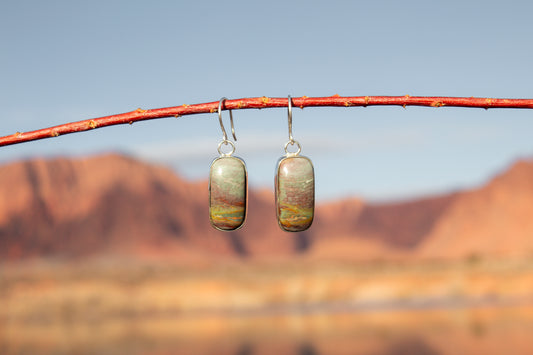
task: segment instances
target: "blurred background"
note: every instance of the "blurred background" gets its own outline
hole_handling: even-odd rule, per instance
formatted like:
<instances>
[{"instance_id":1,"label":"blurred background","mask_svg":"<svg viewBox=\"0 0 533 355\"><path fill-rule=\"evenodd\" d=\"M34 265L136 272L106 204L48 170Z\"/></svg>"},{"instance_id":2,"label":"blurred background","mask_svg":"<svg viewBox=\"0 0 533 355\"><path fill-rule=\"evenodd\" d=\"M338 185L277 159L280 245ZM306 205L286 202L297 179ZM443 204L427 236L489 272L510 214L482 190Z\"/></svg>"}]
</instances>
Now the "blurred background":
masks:
<instances>
[{"instance_id":1,"label":"blurred background","mask_svg":"<svg viewBox=\"0 0 533 355\"><path fill-rule=\"evenodd\" d=\"M248 221L242 229L227 234L210 227L207 209L207 176L221 136L216 113L148 121L0 148L0 354L320 354L531 354L533 349L528 337L533 329L533 149L530 136L533 126L531 110L397 107L294 109L293 134L315 166L317 206L314 225L305 233L289 234L278 230L273 203L273 172L287 140L287 109L234 110L238 155L246 161L250 181ZM293 1L289 2L129 1L19 1L0 4L0 70L1 136L122 112L247 97L404 95L531 98L533 48L528 45L533 34L531 1Z\"/></svg>"}]
</instances>

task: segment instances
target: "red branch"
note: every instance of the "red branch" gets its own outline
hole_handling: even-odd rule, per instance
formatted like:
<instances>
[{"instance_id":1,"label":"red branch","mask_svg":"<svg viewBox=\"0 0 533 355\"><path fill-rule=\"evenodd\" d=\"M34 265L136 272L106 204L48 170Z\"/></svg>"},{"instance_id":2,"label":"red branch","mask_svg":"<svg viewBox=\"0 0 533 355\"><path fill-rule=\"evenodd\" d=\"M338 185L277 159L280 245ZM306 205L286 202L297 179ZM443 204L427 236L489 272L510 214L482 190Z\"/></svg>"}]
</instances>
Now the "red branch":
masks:
<instances>
[{"instance_id":1,"label":"red branch","mask_svg":"<svg viewBox=\"0 0 533 355\"><path fill-rule=\"evenodd\" d=\"M518 108L533 109L533 99L516 99L445 97L412 97L408 95L402 96L375 96L343 97L336 95L329 97L298 97L292 98L293 105L302 108L324 106L346 107L383 105L440 107L447 106L453 107L490 108ZM74 122L24 133L18 132L14 134L0 138L0 146L10 145L72 133L80 132L113 125L128 124L139 121L169 117L177 117L194 114L218 112L218 101L207 103L145 110L139 109L131 112ZM224 101L223 109L257 109L279 107L288 107L288 98L281 98L258 97L254 98L246 98Z\"/></svg>"}]
</instances>

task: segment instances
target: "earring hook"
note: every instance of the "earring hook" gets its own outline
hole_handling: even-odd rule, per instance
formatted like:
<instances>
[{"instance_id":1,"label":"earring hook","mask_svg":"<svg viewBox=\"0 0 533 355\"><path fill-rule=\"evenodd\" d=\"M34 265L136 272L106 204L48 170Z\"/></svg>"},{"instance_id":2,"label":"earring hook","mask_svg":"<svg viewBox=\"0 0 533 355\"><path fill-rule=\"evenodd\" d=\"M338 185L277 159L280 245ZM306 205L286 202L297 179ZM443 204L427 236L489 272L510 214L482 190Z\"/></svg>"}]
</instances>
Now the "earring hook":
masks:
<instances>
[{"instance_id":1,"label":"earring hook","mask_svg":"<svg viewBox=\"0 0 533 355\"><path fill-rule=\"evenodd\" d=\"M221 128L223 133L223 137L224 141L228 141L227 136L227 134L222 121L222 106L223 102L228 99L226 97L222 97L219 102L218 111L219 120ZM232 113L232 109L229 109L230 118L232 135L235 141L237 140L236 138Z\"/></svg>"},{"instance_id":2,"label":"earring hook","mask_svg":"<svg viewBox=\"0 0 533 355\"><path fill-rule=\"evenodd\" d=\"M289 140L286 144L285 147L285 151L288 156L297 156L301 151L301 147L299 143L300 142L295 141L292 134L292 100L290 95L288 95L288 120L289 136ZM296 145L297 147L297 151L295 152L290 152L288 151L288 147L289 145L293 146Z\"/></svg>"},{"instance_id":3,"label":"earring hook","mask_svg":"<svg viewBox=\"0 0 533 355\"><path fill-rule=\"evenodd\" d=\"M289 142L292 144L290 145L294 144L294 141L292 133L292 102L291 97L292 96L288 95L288 119L289 137Z\"/></svg>"}]
</instances>

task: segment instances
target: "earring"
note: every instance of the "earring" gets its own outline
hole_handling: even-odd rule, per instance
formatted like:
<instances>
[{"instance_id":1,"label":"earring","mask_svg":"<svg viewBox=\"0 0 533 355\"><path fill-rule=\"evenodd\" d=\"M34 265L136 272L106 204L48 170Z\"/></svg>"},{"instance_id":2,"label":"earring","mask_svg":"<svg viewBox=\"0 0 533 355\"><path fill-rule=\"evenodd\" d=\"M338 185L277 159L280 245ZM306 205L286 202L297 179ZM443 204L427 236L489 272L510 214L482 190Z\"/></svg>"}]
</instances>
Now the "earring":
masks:
<instances>
[{"instance_id":1,"label":"earring","mask_svg":"<svg viewBox=\"0 0 533 355\"><path fill-rule=\"evenodd\" d=\"M222 122L222 105L226 98L224 97L219 101L218 112L220 125L223 133L223 139L218 146L219 157L213 160L210 168L209 181L209 212L211 225L218 230L225 231L231 231L240 228L243 224L246 217L247 203L247 171L246 166L243 160L237 157L232 156L235 150L235 145L229 140ZM233 139L236 140L232 114L231 110L229 110ZM222 145L230 147L230 151L225 154L222 150Z\"/></svg>"},{"instance_id":2,"label":"earring","mask_svg":"<svg viewBox=\"0 0 533 355\"><path fill-rule=\"evenodd\" d=\"M292 132L292 106L291 97L288 95L288 114L289 140L285 145L285 151L286 155L278 160L275 178L275 192L277 217L279 226L285 231L292 232L298 232L306 230L311 226L314 216L315 193L314 174L314 169L311 160L306 157L298 155L301 151L301 147L299 143L293 139ZM296 152L288 152L289 145L298 147Z\"/></svg>"}]
</instances>

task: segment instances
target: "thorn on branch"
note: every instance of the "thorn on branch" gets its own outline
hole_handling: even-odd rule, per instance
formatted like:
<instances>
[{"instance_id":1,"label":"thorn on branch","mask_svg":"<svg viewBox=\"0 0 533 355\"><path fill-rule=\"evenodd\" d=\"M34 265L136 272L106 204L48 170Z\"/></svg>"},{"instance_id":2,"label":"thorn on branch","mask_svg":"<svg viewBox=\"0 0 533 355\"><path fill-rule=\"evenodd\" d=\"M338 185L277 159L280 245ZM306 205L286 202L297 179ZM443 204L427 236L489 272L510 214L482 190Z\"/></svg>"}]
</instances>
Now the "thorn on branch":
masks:
<instances>
[{"instance_id":1,"label":"thorn on branch","mask_svg":"<svg viewBox=\"0 0 533 355\"><path fill-rule=\"evenodd\" d=\"M308 98L307 96L302 96L303 101L304 100ZM301 106L300 104L300 108L303 110L304 109L304 105L302 104Z\"/></svg>"}]
</instances>

